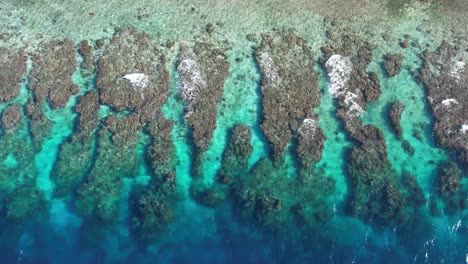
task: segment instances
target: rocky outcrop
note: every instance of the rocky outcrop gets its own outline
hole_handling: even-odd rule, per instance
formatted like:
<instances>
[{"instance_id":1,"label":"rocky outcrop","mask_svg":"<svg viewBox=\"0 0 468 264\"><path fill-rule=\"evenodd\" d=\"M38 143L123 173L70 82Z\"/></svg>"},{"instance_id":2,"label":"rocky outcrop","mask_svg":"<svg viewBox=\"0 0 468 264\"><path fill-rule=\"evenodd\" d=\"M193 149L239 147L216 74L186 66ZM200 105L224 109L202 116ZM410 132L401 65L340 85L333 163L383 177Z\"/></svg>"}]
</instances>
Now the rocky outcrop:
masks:
<instances>
[{"instance_id":1,"label":"rocky outcrop","mask_svg":"<svg viewBox=\"0 0 468 264\"><path fill-rule=\"evenodd\" d=\"M53 109L65 107L71 95L76 94L79 90L72 80L72 76L76 69L76 48L73 42L69 40L56 40L44 45L40 51L40 53L34 54L32 58L33 62L33 68L29 80L29 86L34 95L34 102L47 102Z\"/></svg>"},{"instance_id":2,"label":"rocky outcrop","mask_svg":"<svg viewBox=\"0 0 468 264\"><path fill-rule=\"evenodd\" d=\"M400 54L386 54L384 58L383 66L385 70L388 77L393 77L399 74L401 70L403 62L403 56Z\"/></svg>"},{"instance_id":3,"label":"rocky outcrop","mask_svg":"<svg viewBox=\"0 0 468 264\"><path fill-rule=\"evenodd\" d=\"M27 65L27 57L25 56L23 51L18 51L18 52L4 48L0 48L0 104L11 100L19 95L20 89L20 85L26 71Z\"/></svg>"},{"instance_id":4,"label":"rocky outcrop","mask_svg":"<svg viewBox=\"0 0 468 264\"><path fill-rule=\"evenodd\" d=\"M191 136L194 146L194 155L192 167L192 176L197 177L201 175L200 168L202 161L203 153L207 150L213 136L214 130L216 126L216 108L223 94L223 85L228 76L229 64L227 61L227 56L224 51L217 48L211 44L203 42L196 42L193 47L182 45L179 52L177 70L181 79L181 84L179 93L180 97L185 103L185 121L191 131Z\"/></svg>"},{"instance_id":5,"label":"rocky outcrop","mask_svg":"<svg viewBox=\"0 0 468 264\"><path fill-rule=\"evenodd\" d=\"M397 138L400 139L402 138L402 129L400 124L401 120L402 113L404 109L404 105L400 102L398 101L394 101L396 102L391 103L390 109L388 114L389 116L390 122Z\"/></svg>"},{"instance_id":6,"label":"rocky outcrop","mask_svg":"<svg viewBox=\"0 0 468 264\"><path fill-rule=\"evenodd\" d=\"M445 41L436 51L432 52L426 51L423 55L423 64L419 73L419 78L426 88L427 94L427 98L431 107L435 122L433 129L437 145L443 148L449 149L458 153L458 158L463 164L468 165L468 115L468 89L468 72L465 68L465 62L457 59L457 50Z\"/></svg>"},{"instance_id":7,"label":"rocky outcrop","mask_svg":"<svg viewBox=\"0 0 468 264\"><path fill-rule=\"evenodd\" d=\"M260 45L255 51L256 60L261 72L262 78L261 88L263 112L263 119L260 126L268 141L272 149L272 155L275 160L283 156L287 144L297 135L298 131L305 119L310 118L316 120L317 118L312 117L312 109L320 104L320 95L317 82L317 77L314 71L314 57L310 49L305 40L290 32L281 31L274 34L262 34L262 40ZM324 146L318 146L322 143L319 140L311 144L316 144L319 149ZM315 140L312 136L310 139Z\"/></svg>"}]
</instances>

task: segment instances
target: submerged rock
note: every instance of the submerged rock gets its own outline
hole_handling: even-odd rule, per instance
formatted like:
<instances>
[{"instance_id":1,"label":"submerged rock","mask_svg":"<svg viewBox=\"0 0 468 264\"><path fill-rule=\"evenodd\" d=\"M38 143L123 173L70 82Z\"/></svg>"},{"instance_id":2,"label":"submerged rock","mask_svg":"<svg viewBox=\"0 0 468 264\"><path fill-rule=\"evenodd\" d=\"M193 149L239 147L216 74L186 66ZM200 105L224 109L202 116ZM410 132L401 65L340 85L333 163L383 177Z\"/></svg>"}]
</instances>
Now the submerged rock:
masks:
<instances>
[{"instance_id":1,"label":"submerged rock","mask_svg":"<svg viewBox=\"0 0 468 264\"><path fill-rule=\"evenodd\" d=\"M415 150L407 140L403 140L403 141L401 145L403 149L408 155L413 156L415 152Z\"/></svg>"},{"instance_id":2,"label":"submerged rock","mask_svg":"<svg viewBox=\"0 0 468 264\"><path fill-rule=\"evenodd\" d=\"M413 175L405 175L405 173L402 177L402 183L405 188L407 191L407 195L406 202L410 205L414 207L420 207L426 204L426 199L422 190L418 183L417 178Z\"/></svg>"},{"instance_id":3,"label":"submerged rock","mask_svg":"<svg viewBox=\"0 0 468 264\"><path fill-rule=\"evenodd\" d=\"M254 165L249 172L243 175L239 175L232 187L232 193L235 203L235 209L244 220L252 221L262 227L273 230L276 232L287 232L288 228L297 228L298 220L300 220L301 224L312 228L317 228L318 224L327 222L332 217L332 205L324 198L333 193L335 183L333 179L319 175L312 175L296 179L287 178L286 168L277 165L269 159L263 158Z\"/></svg>"},{"instance_id":4,"label":"submerged rock","mask_svg":"<svg viewBox=\"0 0 468 264\"><path fill-rule=\"evenodd\" d=\"M131 228L138 238L144 241L150 241L158 238L161 232L165 231L170 223L174 221L175 217L175 213L167 201L165 197L161 197L151 192L147 192L139 196L138 200L134 201L134 205L130 207L132 212L131 224Z\"/></svg>"}]
</instances>

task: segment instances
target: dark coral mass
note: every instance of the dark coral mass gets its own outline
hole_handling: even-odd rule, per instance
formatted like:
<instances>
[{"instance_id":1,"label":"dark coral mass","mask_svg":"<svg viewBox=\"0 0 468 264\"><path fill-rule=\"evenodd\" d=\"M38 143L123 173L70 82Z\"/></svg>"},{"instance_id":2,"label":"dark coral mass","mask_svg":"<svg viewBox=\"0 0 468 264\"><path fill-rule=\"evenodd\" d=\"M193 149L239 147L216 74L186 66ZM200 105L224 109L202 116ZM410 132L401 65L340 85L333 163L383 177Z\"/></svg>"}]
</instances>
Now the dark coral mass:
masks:
<instances>
[{"instance_id":1,"label":"dark coral mass","mask_svg":"<svg viewBox=\"0 0 468 264\"><path fill-rule=\"evenodd\" d=\"M464 263L468 261L468 128L468 6L465 0L399 1L376 0L242 1L213 0L187 1L26 1L4 0L0 2L0 216L0 263Z\"/></svg>"}]
</instances>

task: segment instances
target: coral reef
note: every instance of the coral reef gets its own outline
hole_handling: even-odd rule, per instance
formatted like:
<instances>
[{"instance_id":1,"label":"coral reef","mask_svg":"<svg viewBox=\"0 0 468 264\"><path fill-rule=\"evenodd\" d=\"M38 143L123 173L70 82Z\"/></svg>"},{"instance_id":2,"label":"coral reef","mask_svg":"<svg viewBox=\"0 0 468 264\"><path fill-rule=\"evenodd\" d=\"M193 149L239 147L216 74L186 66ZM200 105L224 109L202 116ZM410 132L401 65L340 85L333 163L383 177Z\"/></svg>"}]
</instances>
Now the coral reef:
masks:
<instances>
[{"instance_id":1,"label":"coral reef","mask_svg":"<svg viewBox=\"0 0 468 264\"><path fill-rule=\"evenodd\" d=\"M3 111L1 118L1 125L3 130L10 131L14 130L21 124L22 118L22 111L20 106L18 105L13 104L9 106Z\"/></svg>"},{"instance_id":2,"label":"coral reef","mask_svg":"<svg viewBox=\"0 0 468 264\"><path fill-rule=\"evenodd\" d=\"M71 95L78 93L78 87L72 82L72 76L76 69L76 48L73 42L69 40L58 40L45 44L40 51L41 52L33 55L33 69L29 78L29 86L34 95L34 102L47 102L53 109L65 107Z\"/></svg>"},{"instance_id":3,"label":"coral reef","mask_svg":"<svg viewBox=\"0 0 468 264\"><path fill-rule=\"evenodd\" d=\"M20 51L15 51L4 48L0 48L0 104L11 100L19 95L20 89L20 84L26 71L27 64L27 58L22 50Z\"/></svg>"},{"instance_id":4,"label":"coral reef","mask_svg":"<svg viewBox=\"0 0 468 264\"><path fill-rule=\"evenodd\" d=\"M229 67L227 60L227 56L224 51L207 42L196 42L193 48L182 44L180 48L177 69L181 79L180 96L185 104L185 120L191 131L194 147L193 152L192 176L197 177L203 174L199 171L201 166L203 154L207 149L211 141L216 124L216 111L217 105L220 101L223 94L223 85L228 75Z\"/></svg>"},{"instance_id":5,"label":"coral reef","mask_svg":"<svg viewBox=\"0 0 468 264\"><path fill-rule=\"evenodd\" d=\"M317 81L317 76L313 70L314 56L306 41L291 32L285 31L281 31L270 34L262 34L262 38L260 46L255 51L255 56L262 75L261 91L262 95L263 119L260 126L272 148L272 157L276 160L283 156L286 146L297 133L306 118L311 118L317 120L317 116L312 116L312 109L319 105L320 97ZM313 144L317 144L318 149L324 146L320 136L316 137L312 136L308 140L314 140ZM321 133L318 127L317 136ZM303 139L300 143L304 143Z\"/></svg>"},{"instance_id":6,"label":"coral reef","mask_svg":"<svg viewBox=\"0 0 468 264\"><path fill-rule=\"evenodd\" d=\"M390 109L388 115L393 129L398 139L401 139L402 135L402 129L400 124L401 120L402 113L404 109L404 105L400 102L398 101L394 101L396 102L391 103Z\"/></svg>"},{"instance_id":7,"label":"coral reef","mask_svg":"<svg viewBox=\"0 0 468 264\"><path fill-rule=\"evenodd\" d=\"M400 54L386 54L384 58L383 66L386 72L386 73L389 77L393 77L399 74L401 70L403 62L403 56Z\"/></svg>"},{"instance_id":8,"label":"coral reef","mask_svg":"<svg viewBox=\"0 0 468 264\"><path fill-rule=\"evenodd\" d=\"M423 55L423 64L419 73L419 78L426 88L427 96L435 121L434 128L433 128L436 141L440 147L456 151L460 160L463 164L468 165L468 134L466 129L468 122L466 113L468 113L468 98L466 95L466 88L468 84L468 71L465 71L465 63L457 59L458 50L447 42L443 42L434 52L429 51L425 51Z\"/></svg>"}]
</instances>

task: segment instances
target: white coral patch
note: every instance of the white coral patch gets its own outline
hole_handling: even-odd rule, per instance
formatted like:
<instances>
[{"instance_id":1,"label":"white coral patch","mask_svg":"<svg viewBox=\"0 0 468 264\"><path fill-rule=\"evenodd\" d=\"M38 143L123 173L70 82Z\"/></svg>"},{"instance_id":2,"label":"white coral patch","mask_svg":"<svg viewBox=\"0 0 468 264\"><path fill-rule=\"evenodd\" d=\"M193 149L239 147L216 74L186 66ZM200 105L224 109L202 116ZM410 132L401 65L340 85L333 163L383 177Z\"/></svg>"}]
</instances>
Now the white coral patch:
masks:
<instances>
[{"instance_id":1,"label":"white coral patch","mask_svg":"<svg viewBox=\"0 0 468 264\"><path fill-rule=\"evenodd\" d=\"M260 64L263 65L265 78L267 81L275 83L276 82L281 82L281 78L279 75L273 60L269 54L263 51L260 55Z\"/></svg>"},{"instance_id":2,"label":"white coral patch","mask_svg":"<svg viewBox=\"0 0 468 264\"><path fill-rule=\"evenodd\" d=\"M346 92L346 95L344 101L345 104L348 105L353 103L355 99L359 98L358 97L357 95L351 92Z\"/></svg>"},{"instance_id":3,"label":"white coral patch","mask_svg":"<svg viewBox=\"0 0 468 264\"><path fill-rule=\"evenodd\" d=\"M458 82L460 79L462 73L464 72L465 68L465 63L462 61L456 61L452 67L452 71L448 74Z\"/></svg>"},{"instance_id":4,"label":"white coral patch","mask_svg":"<svg viewBox=\"0 0 468 264\"><path fill-rule=\"evenodd\" d=\"M454 99L446 99L441 102L443 106L447 106L447 107L453 104L458 104L458 101Z\"/></svg>"},{"instance_id":5,"label":"white coral patch","mask_svg":"<svg viewBox=\"0 0 468 264\"><path fill-rule=\"evenodd\" d=\"M468 123L466 123L461 126L460 131L462 134L466 134L468 131Z\"/></svg>"},{"instance_id":6,"label":"white coral patch","mask_svg":"<svg viewBox=\"0 0 468 264\"><path fill-rule=\"evenodd\" d=\"M130 73L132 74L127 74L124 76L122 78L128 81L130 81L129 82L133 88L141 89L146 87L149 81L149 77L146 75L142 73Z\"/></svg>"},{"instance_id":7,"label":"white coral patch","mask_svg":"<svg viewBox=\"0 0 468 264\"><path fill-rule=\"evenodd\" d=\"M331 84L330 83L329 89L330 95L335 98L344 93L352 71L352 63L349 57L344 57L340 55L336 54L330 57L327 61L325 65L327 69Z\"/></svg>"},{"instance_id":8,"label":"white coral patch","mask_svg":"<svg viewBox=\"0 0 468 264\"><path fill-rule=\"evenodd\" d=\"M310 118L305 118L307 119L304 119L301 125L298 130L298 133L303 136L314 136L317 127L317 123L314 119Z\"/></svg>"},{"instance_id":9,"label":"white coral patch","mask_svg":"<svg viewBox=\"0 0 468 264\"><path fill-rule=\"evenodd\" d=\"M180 94L182 99L187 103L187 107L188 111L185 115L186 118L192 114L191 105L197 96L200 90L206 87L206 82L199 65L196 61L189 59L185 59L180 62L177 68L177 70L181 76L182 80L182 84L180 90Z\"/></svg>"}]
</instances>

